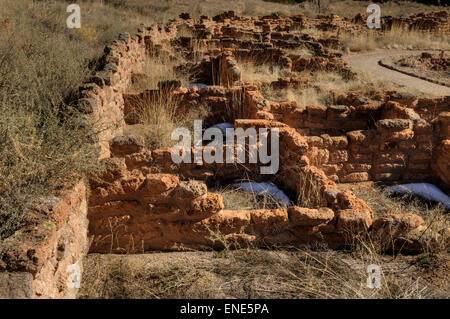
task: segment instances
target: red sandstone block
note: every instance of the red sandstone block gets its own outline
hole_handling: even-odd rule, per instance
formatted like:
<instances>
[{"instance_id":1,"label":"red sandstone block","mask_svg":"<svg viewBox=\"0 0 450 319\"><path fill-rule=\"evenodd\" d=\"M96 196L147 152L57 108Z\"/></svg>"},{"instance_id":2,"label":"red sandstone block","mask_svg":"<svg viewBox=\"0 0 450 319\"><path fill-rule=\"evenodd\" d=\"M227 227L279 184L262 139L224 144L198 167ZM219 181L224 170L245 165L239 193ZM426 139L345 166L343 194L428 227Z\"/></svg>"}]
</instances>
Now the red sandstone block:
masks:
<instances>
[{"instance_id":1,"label":"red sandstone block","mask_svg":"<svg viewBox=\"0 0 450 319\"><path fill-rule=\"evenodd\" d=\"M379 174L374 174L374 179L380 181L394 181L399 179L400 178L400 174L396 173L377 173Z\"/></svg>"},{"instance_id":2,"label":"red sandstone block","mask_svg":"<svg viewBox=\"0 0 450 319\"><path fill-rule=\"evenodd\" d=\"M193 200L191 206L189 210L187 210L187 214L191 220L191 218L196 218L203 219L213 215L222 210L224 207L222 196L219 194L212 193L208 193L204 195Z\"/></svg>"},{"instance_id":3,"label":"red sandstone block","mask_svg":"<svg viewBox=\"0 0 450 319\"><path fill-rule=\"evenodd\" d=\"M287 227L288 219L288 214L286 209L274 209L272 210L250 210L250 216L252 225L252 229L258 233L269 233L276 229L281 229Z\"/></svg>"},{"instance_id":4,"label":"red sandstone block","mask_svg":"<svg viewBox=\"0 0 450 319\"><path fill-rule=\"evenodd\" d=\"M354 143L361 144L367 139L369 135L368 131L364 130L355 130L357 131L353 131L347 132L347 137L349 138L350 142L350 143Z\"/></svg>"},{"instance_id":5,"label":"red sandstone block","mask_svg":"<svg viewBox=\"0 0 450 319\"><path fill-rule=\"evenodd\" d=\"M409 140L413 138L414 138L414 131L411 129L407 129L399 131L387 132L382 134L382 140L390 141L401 140Z\"/></svg>"},{"instance_id":6,"label":"red sandstone block","mask_svg":"<svg viewBox=\"0 0 450 319\"><path fill-rule=\"evenodd\" d=\"M334 217L334 213L330 208L311 209L294 206L288 207L289 220L294 224L300 226L314 226L330 222Z\"/></svg>"},{"instance_id":7,"label":"red sandstone block","mask_svg":"<svg viewBox=\"0 0 450 319\"><path fill-rule=\"evenodd\" d=\"M325 172L327 176L334 175L339 172L342 168L343 165L341 164L323 164L321 167L324 172Z\"/></svg>"},{"instance_id":8,"label":"red sandstone block","mask_svg":"<svg viewBox=\"0 0 450 319\"><path fill-rule=\"evenodd\" d=\"M343 232L341 231L351 232L353 233L368 230L372 223L372 217L368 211L352 209L347 209L343 210L338 210L336 213L337 218L337 222L336 226L338 231Z\"/></svg>"},{"instance_id":9,"label":"red sandstone block","mask_svg":"<svg viewBox=\"0 0 450 319\"><path fill-rule=\"evenodd\" d=\"M366 172L354 172L340 177L340 182L345 182L343 183L350 182L361 182L370 180L370 175Z\"/></svg>"},{"instance_id":10,"label":"red sandstone block","mask_svg":"<svg viewBox=\"0 0 450 319\"><path fill-rule=\"evenodd\" d=\"M349 156L347 150L332 150L331 152L330 150L329 163L340 163L348 161Z\"/></svg>"},{"instance_id":11,"label":"red sandstone block","mask_svg":"<svg viewBox=\"0 0 450 319\"><path fill-rule=\"evenodd\" d=\"M152 194L160 194L176 187L179 183L179 179L177 175L167 174L147 174L145 181L145 187L148 192Z\"/></svg>"},{"instance_id":12,"label":"red sandstone block","mask_svg":"<svg viewBox=\"0 0 450 319\"><path fill-rule=\"evenodd\" d=\"M348 141L346 136L336 136L332 137L333 142L333 146L340 149L345 148L347 148L348 144Z\"/></svg>"},{"instance_id":13,"label":"red sandstone block","mask_svg":"<svg viewBox=\"0 0 450 319\"><path fill-rule=\"evenodd\" d=\"M306 139L310 147L315 147L322 148L324 143L322 138L318 136L305 136Z\"/></svg>"}]
</instances>

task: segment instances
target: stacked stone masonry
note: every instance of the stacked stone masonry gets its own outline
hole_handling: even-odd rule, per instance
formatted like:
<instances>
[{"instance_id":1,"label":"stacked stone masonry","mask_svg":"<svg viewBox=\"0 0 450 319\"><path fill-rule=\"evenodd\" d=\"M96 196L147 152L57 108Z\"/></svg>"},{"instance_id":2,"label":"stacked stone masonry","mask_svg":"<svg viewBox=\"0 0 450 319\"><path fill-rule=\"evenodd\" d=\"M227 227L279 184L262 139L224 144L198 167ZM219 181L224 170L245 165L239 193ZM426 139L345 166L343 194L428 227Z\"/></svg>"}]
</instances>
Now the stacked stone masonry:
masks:
<instances>
[{"instance_id":1,"label":"stacked stone masonry","mask_svg":"<svg viewBox=\"0 0 450 319\"><path fill-rule=\"evenodd\" d=\"M365 32L365 16L359 15L352 19L342 19L335 15L310 18L303 15L291 16L239 17L230 11L211 18L205 17L195 20L184 14L167 24L141 28L135 36L125 33L105 48L102 70L80 88L79 110L102 128L97 140L100 150L99 159L108 167L103 176L73 185L51 198L36 203L24 228L6 241L0 256L0 297L33 298L73 298L77 291L67 287L67 266L71 264L82 266L82 258L87 252L114 253L138 253L155 250L222 248L224 240L217 240L218 232L233 247L280 245L301 245L324 244L334 249L351 246L356 235L370 235L387 248L413 252L421 251L426 227L419 216L406 213L375 218L370 207L350 191L338 191L336 183L371 181L391 182L412 181L432 181L445 188L450 186L450 96L428 99L387 91L376 92L381 102L373 103L353 92L342 92L320 88L298 72L331 71L349 79L357 77L334 50L340 47L339 39L294 32L314 27L323 31ZM208 163L173 164L170 148L146 149L141 138L123 134L125 126L141 123L136 113L140 101L164 94L178 95L180 113L200 106L207 106L206 126L222 122L232 122L236 128L278 128L280 137L280 168L276 174L267 177L260 174L261 163L244 165ZM304 196L315 199L309 207L292 206L268 210L225 210L221 195L207 191L209 181L238 179L243 176L253 180L274 182L294 198ZM259 89L261 83L247 83L242 80L241 62L262 62L279 67L283 75L278 80L265 83L275 89L295 88L300 89L313 88L328 93L335 102L333 106L310 105L303 109L294 101L275 102L267 100ZM160 54L187 59L176 68L195 74L197 81L208 85L204 88L176 86L136 92L129 92L130 82L142 72L147 56ZM439 12L399 19L387 18L383 26L402 25L448 34L450 30L448 12ZM290 53L295 48L308 48L315 55L309 58ZM205 57L201 62L188 62L194 53Z\"/></svg>"}]
</instances>

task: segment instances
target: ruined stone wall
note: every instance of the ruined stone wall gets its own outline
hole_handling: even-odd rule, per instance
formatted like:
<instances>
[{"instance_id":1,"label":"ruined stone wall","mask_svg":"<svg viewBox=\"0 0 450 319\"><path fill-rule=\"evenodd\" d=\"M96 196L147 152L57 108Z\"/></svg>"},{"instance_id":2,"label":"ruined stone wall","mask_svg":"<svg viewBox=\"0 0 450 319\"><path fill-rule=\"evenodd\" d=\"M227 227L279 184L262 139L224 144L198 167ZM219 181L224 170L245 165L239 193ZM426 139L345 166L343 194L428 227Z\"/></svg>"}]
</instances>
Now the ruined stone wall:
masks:
<instances>
[{"instance_id":1,"label":"ruined stone wall","mask_svg":"<svg viewBox=\"0 0 450 319\"><path fill-rule=\"evenodd\" d=\"M438 176L447 186L450 182L449 164L450 146L448 97L439 100L392 98L384 104L364 103L347 96L342 98L342 104L333 107L309 106L303 111L293 102L268 102L254 85L242 85L238 61L266 62L278 65L287 72L327 70L340 72L344 76L353 76L345 64L325 47L338 47L337 38L323 40L307 35L295 37L288 31L315 26L322 30L350 29L358 31L358 25L335 16L311 19L301 15L289 18L281 18L275 15L259 18L238 18L231 11L210 19L205 16L196 21L185 15L164 26L157 25L141 29L135 37L125 33L105 49L102 67L91 80L80 88L79 110L100 126L99 143L101 150L99 158L109 167L102 178L89 181L91 196L87 200L86 185L81 182L50 198L38 202L30 213L26 225L7 240L0 253L0 297L47 298L73 298L77 292L67 288L67 265L80 265L86 251L108 253L142 252L152 250L176 250L182 248L220 248L227 242L234 246L283 244L298 245L321 243L338 248L351 244L353 237L366 231L387 246L413 251L420 251L424 222L420 217L409 214L390 215L375 219L370 208L350 191L338 191L335 181L346 182L377 180L427 179ZM198 46L208 57L203 61L189 65L195 72L199 70L206 83L223 85L191 90L178 87L170 93L180 96L180 111L201 105L208 105L210 113L205 122L209 124L235 120L235 127L277 127L280 133L280 168L278 173L268 179L259 173L260 163L249 165L195 163L177 165L172 162L170 148L146 150L138 137L123 136L124 124L139 124L139 119L130 115L136 112L136 102L162 93L158 90L134 94L127 92L132 76L142 70L146 54L168 54L164 44L169 43L186 56L193 53L193 37L202 39ZM313 208L294 206L272 210L224 211L221 195L208 192L206 182L216 179L245 177L253 179L274 181L296 197L314 198ZM274 87L312 87L307 79L292 75L272 83ZM302 46L315 52L316 58L307 58L286 54L285 50ZM423 20L437 30L448 30L441 16ZM192 37L176 37L183 28L192 33ZM88 220L90 245L87 238Z\"/></svg>"},{"instance_id":2,"label":"ruined stone wall","mask_svg":"<svg viewBox=\"0 0 450 319\"><path fill-rule=\"evenodd\" d=\"M394 239L395 247L402 247L406 251L420 251L419 237L424 223L420 217L409 214L387 216L375 219L370 208L350 191L338 191L335 183L327 177L323 171L302 161L309 147L305 139L294 130L278 122L263 120L237 120L234 127L279 127L281 139L280 159L281 165L277 178L288 188L309 198L318 197L313 208L295 206L269 210L224 210L221 195L208 192L205 180L228 176L227 170L243 175L236 165L232 164L174 164L170 158L171 148L164 148L151 151L143 148L139 141L123 137L116 138L111 144L111 151L114 157L108 160L110 168L103 178L104 182L91 181L92 194L89 203L89 232L92 237L91 252L110 253L137 253L152 250L167 251L189 249L222 248L226 245L232 247L261 246L287 244L297 246L314 244L323 244L333 248L345 247L352 244L355 235L368 231L374 236L384 236L384 245L393 244L389 241L388 230L399 228L400 233Z\"/></svg>"},{"instance_id":3,"label":"ruined stone wall","mask_svg":"<svg viewBox=\"0 0 450 319\"><path fill-rule=\"evenodd\" d=\"M383 104L369 103L352 106L339 105L327 107L323 106L308 106L304 109L300 109L295 101L278 103L268 101L254 88L248 87L244 98L246 117L276 120L287 124L306 136L310 149L307 155L308 163L324 170L328 177L337 182L359 182L372 180L385 182L394 181L434 181L439 178L448 188L448 161L443 159L447 151L448 123L447 112L440 113L438 120L431 123L421 118L405 101L400 102L390 101ZM424 111L425 105L432 104L429 100L417 100L409 105L422 110L421 114L430 114ZM446 101L440 105L448 109L448 105ZM440 107L434 107L434 112Z\"/></svg>"},{"instance_id":4,"label":"ruined stone wall","mask_svg":"<svg viewBox=\"0 0 450 319\"><path fill-rule=\"evenodd\" d=\"M105 54L102 58L103 66L101 70L97 72L90 82L83 85L80 89L81 98L78 104L79 110L87 115L89 119L99 126L98 142L101 148L100 158L104 158L109 157L109 141L116 136L122 134L125 123L124 118L124 100L123 95L128 89L133 73L137 73L143 68L148 52L158 49L162 41L169 40L175 36L176 32L176 26L161 30L156 26L140 29L137 34L132 36L128 33L121 33L118 39L111 44L105 47Z\"/></svg>"},{"instance_id":5,"label":"ruined stone wall","mask_svg":"<svg viewBox=\"0 0 450 319\"><path fill-rule=\"evenodd\" d=\"M0 253L0 298L75 298L78 290L68 288L66 281L70 274L66 271L68 265L77 264L82 271L82 261L89 248L87 233L88 229L86 187L81 181L74 186L52 197L44 199L36 203L28 218L24 227L6 240L3 244Z\"/></svg>"},{"instance_id":6,"label":"ruined stone wall","mask_svg":"<svg viewBox=\"0 0 450 319\"><path fill-rule=\"evenodd\" d=\"M91 181L92 194L89 204L90 233L93 241L91 252L142 252L150 250L177 250L181 248L220 248L227 242L234 246L278 244L298 245L319 243L338 248L350 244L355 235L368 231L387 245L394 229L394 246L409 250L418 250L423 221L420 217L409 214L386 216L376 219L368 206L349 191L339 192L335 182L381 181L427 179L443 175L441 167L429 170L435 154L443 154L438 147L447 137L441 134L442 124L431 123L436 110L447 107L446 101L434 102L384 93L386 103L370 103L354 94L330 92L335 100L341 102L334 106L308 106L301 110L295 102L271 102L264 97L255 85L242 83L238 62L265 62L282 67L287 73L306 70L325 70L338 72L347 77L354 76L340 59L324 49L324 45L333 45L334 38L325 44L312 38L295 39L288 31L293 28L322 24L326 28L323 18L314 21L301 17L287 19L264 17L257 21L235 17L231 12L210 19L202 17L197 23L187 15L174 22L178 31L184 28L194 35L172 38L171 45L187 57L194 48L193 37L200 36L203 40L199 48L207 57L202 61L179 66L201 75L205 83L222 85L199 89L195 87L188 90L180 87L169 92L180 100L180 113L202 105L208 107L207 126L220 122L234 122L235 128L278 128L280 133L280 170L270 178L259 173L260 164L237 164L198 163L176 164L171 160L171 148L146 150L138 137L119 136L110 141L111 158L107 159L110 168L104 178L105 182ZM295 197L314 198L311 208L294 206L272 210L224 211L221 195L209 193L206 185L210 180L243 178L275 182ZM124 94L126 116L134 112L141 102L163 92L159 89L144 92ZM282 78L270 84L274 87L315 87L308 80L291 73L290 77ZM279 48L296 48L295 41L314 50L319 57L307 58L287 54ZM328 22L335 28L348 28L350 23L332 15ZM164 48L149 40L146 47L161 53ZM137 118L127 124L139 123Z\"/></svg>"},{"instance_id":7,"label":"ruined stone wall","mask_svg":"<svg viewBox=\"0 0 450 319\"><path fill-rule=\"evenodd\" d=\"M76 298L77 289L69 289L66 282L68 277L67 266L75 264L82 270L82 261L89 249L88 237L87 192L84 182L80 182L53 196L36 202L23 227L3 243L0 252L0 298ZM127 89L133 72L142 68L146 53L149 49L149 42L156 43L174 34L172 30L160 31L155 27L140 30L137 35L131 36L127 33L120 34L119 38L110 45L105 47L105 54L102 58L103 66L89 82L80 87L80 99L77 105L78 110L99 127L98 142L100 149L99 159L110 157L109 141L117 135L122 133L124 125L124 105L123 94Z\"/></svg>"}]
</instances>

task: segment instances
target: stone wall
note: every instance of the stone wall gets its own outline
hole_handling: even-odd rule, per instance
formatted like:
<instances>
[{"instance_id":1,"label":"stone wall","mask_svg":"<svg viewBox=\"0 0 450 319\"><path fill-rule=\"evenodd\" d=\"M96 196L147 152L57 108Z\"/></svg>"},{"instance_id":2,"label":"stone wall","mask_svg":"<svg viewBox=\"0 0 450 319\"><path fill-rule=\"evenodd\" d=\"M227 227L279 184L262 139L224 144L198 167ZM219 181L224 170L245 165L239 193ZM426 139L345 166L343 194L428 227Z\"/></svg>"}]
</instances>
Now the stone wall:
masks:
<instances>
[{"instance_id":1,"label":"stone wall","mask_svg":"<svg viewBox=\"0 0 450 319\"><path fill-rule=\"evenodd\" d=\"M68 189L36 203L27 220L25 226L10 237L2 244L0 255L0 298L76 298L77 289L69 289L66 282L70 274L66 271L68 265L77 264L82 271L82 261L89 248L87 233L88 228L87 213L86 187L82 181Z\"/></svg>"},{"instance_id":2,"label":"stone wall","mask_svg":"<svg viewBox=\"0 0 450 319\"><path fill-rule=\"evenodd\" d=\"M323 244L333 248L341 248L353 244L355 235L368 232L370 236L385 236L390 227L397 227L397 220L404 220L404 227L399 235L385 245L394 243L404 251L420 252L420 235L424 222L419 216L405 214L375 219L370 208L350 191L338 191L335 183L327 177L323 171L302 161L309 148L306 139L290 128L281 123L265 120L237 120L234 127L279 127L282 148L280 152L280 170L275 179L287 190L291 190L297 196L316 198L313 208L295 206L269 210L224 210L221 195L208 192L205 182L211 179L230 177L228 172L243 176L244 171L234 164L200 163L174 165L170 158L171 148L152 150L144 149L137 138L118 137L111 142L112 158L106 160L110 168L102 178L103 182L91 181L92 193L89 202L89 232L92 237L91 252L110 253L140 253L152 250L170 251L188 249L222 248L226 245L232 247L261 246L287 244L297 246L316 244ZM253 181L259 177L254 171ZM246 166L247 171L253 168Z\"/></svg>"},{"instance_id":3,"label":"stone wall","mask_svg":"<svg viewBox=\"0 0 450 319\"><path fill-rule=\"evenodd\" d=\"M89 250L87 208L87 191L84 181L72 186L64 186L64 190L53 196L37 201L27 217L25 225L18 231L3 242L0 249L0 298L76 298L77 289L69 289L66 281L70 274L67 270L68 265L77 264L82 271L82 260ZM150 39L156 43L162 39L170 37L170 31L159 32L156 27L139 30L137 35L131 36L127 33L122 33L117 40L105 48L105 54L102 58L103 66L89 82L80 87L80 99L76 107L90 120L99 127L98 142L100 148L99 159L109 157L109 141L118 134L122 134L124 124L124 105L123 94L128 88L132 73L142 68Z\"/></svg>"},{"instance_id":4,"label":"stone wall","mask_svg":"<svg viewBox=\"0 0 450 319\"><path fill-rule=\"evenodd\" d=\"M105 53L102 58L103 66L89 82L80 87L81 100L79 100L78 107L81 112L87 115L89 119L99 126L98 142L101 148L100 158L105 158L109 157L109 141L114 137L122 134L125 123L124 118L124 99L123 95L128 89L133 73L138 73L143 68L147 54L153 50L158 50L162 41L169 40L175 36L176 32L176 27L160 30L156 24L155 26L139 29L137 34L132 36L128 33L121 33L118 39L111 44L105 47Z\"/></svg>"},{"instance_id":5,"label":"stone wall","mask_svg":"<svg viewBox=\"0 0 450 319\"><path fill-rule=\"evenodd\" d=\"M448 112L441 112L436 119L430 123L422 118L415 110L423 114L429 114L429 110L424 111L426 105L433 105L429 100L416 100L412 103L389 100L383 104L375 103L356 104L356 106L337 105L328 107L311 105L301 110L295 101L278 103L267 101L255 88L247 87L245 98L246 117L277 120L287 124L305 136L310 147L307 156L310 164L320 167L335 182L359 182L372 180L385 182L394 181L439 181L448 187L448 161L443 157L447 154L448 126ZM438 105L442 105L442 109L448 109L449 105L444 103ZM435 112L440 107L434 107Z\"/></svg>"},{"instance_id":6,"label":"stone wall","mask_svg":"<svg viewBox=\"0 0 450 319\"><path fill-rule=\"evenodd\" d=\"M282 67L287 76L271 83L274 88L297 87L315 87L307 78L300 77L295 72L321 70L338 72L348 78L355 76L337 55L328 49L340 47L336 38L322 39L310 35L294 36L290 31L315 26L320 30L361 30L358 19L351 21L332 16L312 19L302 15L284 18L274 15L257 18L236 17L232 11L211 18L204 17L196 21L184 14L167 25L142 28L133 36L122 32L118 39L105 48L102 67L89 82L80 87L78 109L99 126L98 144L101 150L98 158L106 163L107 169L102 179L89 180L91 195L88 200L85 182L69 186L55 196L38 201L30 212L25 226L4 242L0 252L0 298L75 298L76 291L67 287L67 265L78 264L82 270L82 259L87 252L137 253L152 250L176 250L182 248L220 248L226 243L235 247L280 244L301 245L320 243L336 248L349 246L356 235L367 234L376 238L383 245L414 252L420 251L424 222L420 217L409 214L389 215L375 219L370 208L350 191L338 191L335 182L425 180L438 177L446 186L450 185L450 168L449 99L419 99L386 93L385 103L368 103L356 95L331 92L339 103L332 107L308 106L303 111L293 102L272 102L265 99L254 84L242 83L238 62L265 62ZM234 122L236 128L278 128L280 133L280 171L269 178L259 173L260 163L249 165L193 163L177 165L171 161L171 148L147 150L138 137L123 136L124 126L139 123L139 118L129 116L136 112L137 102L168 92L180 98L180 112L201 105L208 105L210 115L204 120L208 125L223 121ZM173 90L155 90L138 93L127 92L131 78L141 72L147 54L172 54L166 49L167 42L182 56L193 54L193 37L200 38L199 51L207 57L202 61L179 66L200 75L205 84L221 84L202 89L177 87ZM216 179L237 178L243 176L275 182L295 197L313 198L312 207L291 206L274 210L224 210L221 195L208 192L207 182ZM448 16L440 13L407 20L436 31L448 32ZM314 58L306 58L284 51L304 46L316 54ZM192 37L177 35L184 29L192 33Z\"/></svg>"}]
</instances>

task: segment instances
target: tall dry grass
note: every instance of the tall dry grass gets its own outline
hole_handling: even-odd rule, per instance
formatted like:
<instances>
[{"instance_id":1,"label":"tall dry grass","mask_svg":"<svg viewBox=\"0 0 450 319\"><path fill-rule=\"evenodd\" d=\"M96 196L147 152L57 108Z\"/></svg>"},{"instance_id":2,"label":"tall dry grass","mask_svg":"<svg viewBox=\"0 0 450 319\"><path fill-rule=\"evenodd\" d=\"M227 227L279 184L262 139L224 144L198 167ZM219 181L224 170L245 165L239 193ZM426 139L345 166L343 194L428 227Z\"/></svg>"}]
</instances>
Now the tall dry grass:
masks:
<instances>
[{"instance_id":1,"label":"tall dry grass","mask_svg":"<svg viewBox=\"0 0 450 319\"><path fill-rule=\"evenodd\" d=\"M343 47L344 51L358 52L365 51L371 51L377 49L391 49L440 50L450 50L450 37L444 34L428 33L416 30L411 30L395 26L391 29L383 32L369 31L366 33L361 33L353 34L342 32L337 35Z\"/></svg>"},{"instance_id":2,"label":"tall dry grass","mask_svg":"<svg viewBox=\"0 0 450 319\"><path fill-rule=\"evenodd\" d=\"M200 106L197 108L193 108L184 113L179 112L182 100L179 95L175 94L170 90L162 90L160 94L151 95L144 99L136 102L136 116L140 119L140 123L126 128L128 132L143 136L146 142L146 146L152 149L162 147L170 147L178 142L171 139L171 132L177 128L186 128L193 132L193 128L194 120L203 119L207 114L206 107ZM159 82L178 80L183 87L187 87L190 82L190 75L176 70L180 62L165 55L149 55L146 60L142 71L135 82L131 84L130 90L141 92L148 90L155 90L159 88Z\"/></svg>"},{"instance_id":3,"label":"tall dry grass","mask_svg":"<svg viewBox=\"0 0 450 319\"><path fill-rule=\"evenodd\" d=\"M269 194L260 194L252 192L247 192L240 188L233 188L230 186L226 186L224 187L219 187L215 189L211 189L210 192L218 193L222 196L224 205L224 209L229 210L242 210L265 209L277 209L282 208L281 204L274 198Z\"/></svg>"},{"instance_id":4,"label":"tall dry grass","mask_svg":"<svg viewBox=\"0 0 450 319\"><path fill-rule=\"evenodd\" d=\"M421 271L421 267L416 265L418 259L411 257L395 259L389 256L362 254L325 250L318 247L314 250L298 249L292 247L288 250L274 248L267 250L250 247L245 249L215 252L189 252L159 253L143 255L102 255L92 254L87 258L80 295L83 298L144 298L153 299L176 298L240 298L339 299L404 299L445 298L447 294L445 290L445 283L431 282ZM381 268L381 288L371 289L367 287L368 274L366 270L369 264L378 264Z\"/></svg>"},{"instance_id":5,"label":"tall dry grass","mask_svg":"<svg viewBox=\"0 0 450 319\"><path fill-rule=\"evenodd\" d=\"M67 2L55 1L4 0L1 4L0 27L0 131L0 239L6 238L20 228L32 203L38 199L50 195L64 183L83 177L86 172L97 169L96 162L97 152L93 145L98 128L73 107L78 96L78 87L91 75L91 70L96 68L105 44L115 39L120 32L127 31L134 32L141 22L149 24L154 21L152 16L145 16L131 10L102 4L98 1L76 1L81 6L82 24L81 29L67 29L66 20L69 14L66 12Z\"/></svg>"},{"instance_id":6,"label":"tall dry grass","mask_svg":"<svg viewBox=\"0 0 450 319\"><path fill-rule=\"evenodd\" d=\"M31 203L37 199L50 195L63 184L82 177L85 172L95 168L96 150L93 146L96 129L94 123L90 123L85 117L77 112L72 106L76 99L78 87L89 74L90 48L87 43L78 41L59 21L65 17L64 11L54 10L62 7L61 4L48 4L25 1L2 1L2 19L8 22L6 28L0 28L0 131L0 238L5 238L14 233L22 224Z\"/></svg>"}]
</instances>

